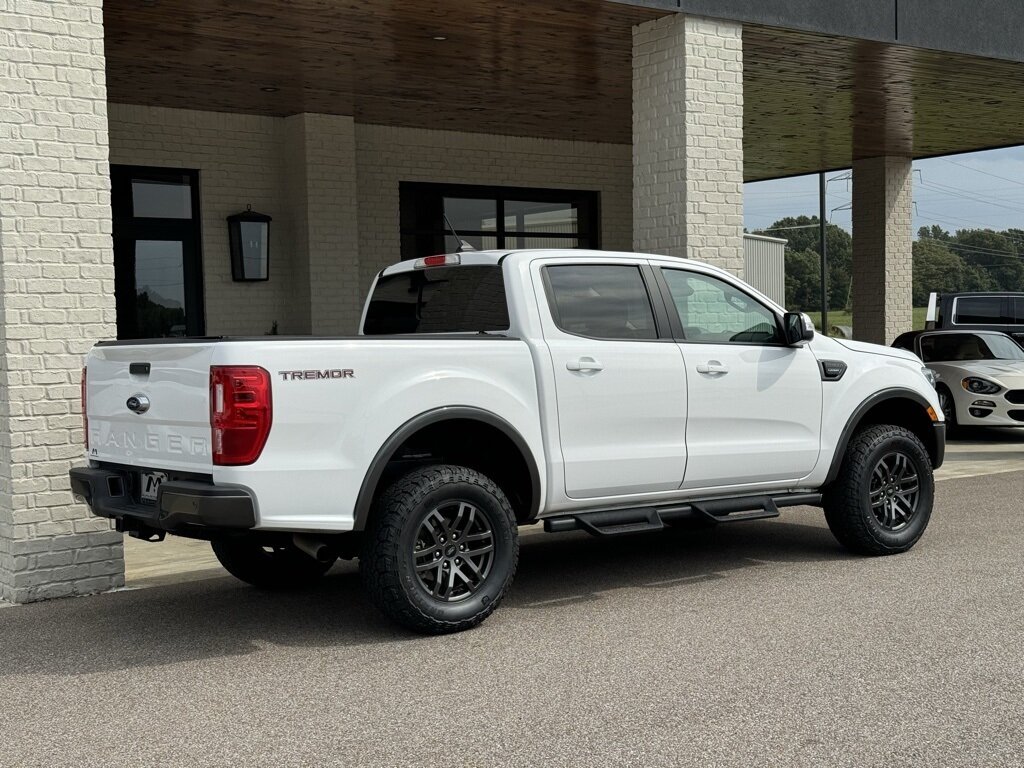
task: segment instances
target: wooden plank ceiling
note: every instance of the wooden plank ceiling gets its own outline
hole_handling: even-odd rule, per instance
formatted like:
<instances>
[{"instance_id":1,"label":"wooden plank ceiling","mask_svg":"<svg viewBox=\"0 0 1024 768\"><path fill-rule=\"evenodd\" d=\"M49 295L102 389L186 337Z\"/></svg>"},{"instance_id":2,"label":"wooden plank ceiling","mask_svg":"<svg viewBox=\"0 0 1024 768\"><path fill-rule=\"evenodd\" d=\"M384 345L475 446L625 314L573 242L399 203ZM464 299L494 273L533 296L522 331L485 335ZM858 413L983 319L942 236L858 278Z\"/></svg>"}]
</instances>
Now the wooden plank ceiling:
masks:
<instances>
[{"instance_id":1,"label":"wooden plank ceiling","mask_svg":"<svg viewBox=\"0 0 1024 768\"><path fill-rule=\"evenodd\" d=\"M629 144L631 128L631 26L664 13L600 0L420 0L104 0L108 96L114 102L272 115L317 112L354 115L359 122ZM849 166L852 159L892 152L923 156L1024 143L1024 65L1020 64L749 25L744 30L745 90L745 177L754 180Z\"/></svg>"}]
</instances>

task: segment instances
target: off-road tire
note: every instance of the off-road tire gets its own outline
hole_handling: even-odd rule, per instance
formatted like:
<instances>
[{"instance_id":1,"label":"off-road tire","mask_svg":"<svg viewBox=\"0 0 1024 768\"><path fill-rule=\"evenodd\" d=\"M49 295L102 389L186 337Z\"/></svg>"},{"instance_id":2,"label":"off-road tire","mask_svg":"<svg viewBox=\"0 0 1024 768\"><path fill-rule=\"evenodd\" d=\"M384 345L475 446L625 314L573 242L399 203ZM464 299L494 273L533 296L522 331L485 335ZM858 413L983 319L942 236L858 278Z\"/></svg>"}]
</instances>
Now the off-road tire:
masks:
<instances>
[{"instance_id":1,"label":"off-road tire","mask_svg":"<svg viewBox=\"0 0 1024 768\"><path fill-rule=\"evenodd\" d=\"M224 537L211 540L213 552L226 570L238 579L261 589L295 589L309 586L319 580L333 565L334 561L320 562L293 545L269 546L252 537Z\"/></svg>"},{"instance_id":2,"label":"off-road tire","mask_svg":"<svg viewBox=\"0 0 1024 768\"><path fill-rule=\"evenodd\" d=\"M825 492L823 502L827 523L835 538L846 548L855 553L874 556L902 553L912 548L925 531L929 521L934 498L934 480L931 462L926 449L919 438L907 429L893 425L872 425L860 429L849 441L837 479ZM917 475L918 493L916 506L910 519L898 531L887 528L877 517L871 506L872 476L881 461L894 454L906 456Z\"/></svg>"},{"instance_id":3,"label":"off-road tire","mask_svg":"<svg viewBox=\"0 0 1024 768\"><path fill-rule=\"evenodd\" d=\"M497 608L514 576L518 559L518 535L515 515L503 491L489 478L477 471L457 465L434 465L412 471L387 488L375 504L363 538L360 569L364 586L374 604L389 618L418 633L441 634L462 631L480 624ZM466 503L483 515L491 533L493 557L477 589L452 603L433 595L422 581L434 574L434 568L425 564L418 572L416 562L429 563L432 555L425 555L422 538L426 519L437 520L433 513ZM455 530L437 525L438 532ZM446 550L443 557L456 555Z\"/></svg>"}]
</instances>

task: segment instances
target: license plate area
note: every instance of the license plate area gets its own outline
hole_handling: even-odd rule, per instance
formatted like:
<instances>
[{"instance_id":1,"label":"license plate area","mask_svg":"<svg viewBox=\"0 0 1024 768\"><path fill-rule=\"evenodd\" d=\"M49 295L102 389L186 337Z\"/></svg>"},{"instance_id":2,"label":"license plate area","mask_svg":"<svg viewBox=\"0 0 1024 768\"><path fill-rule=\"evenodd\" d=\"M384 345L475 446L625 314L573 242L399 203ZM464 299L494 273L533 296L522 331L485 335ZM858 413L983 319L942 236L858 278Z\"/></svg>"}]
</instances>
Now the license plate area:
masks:
<instances>
[{"instance_id":1,"label":"license plate area","mask_svg":"<svg viewBox=\"0 0 1024 768\"><path fill-rule=\"evenodd\" d=\"M161 484L169 478L164 472L143 472L139 474L139 498L141 502L155 503L157 499L158 491Z\"/></svg>"}]
</instances>

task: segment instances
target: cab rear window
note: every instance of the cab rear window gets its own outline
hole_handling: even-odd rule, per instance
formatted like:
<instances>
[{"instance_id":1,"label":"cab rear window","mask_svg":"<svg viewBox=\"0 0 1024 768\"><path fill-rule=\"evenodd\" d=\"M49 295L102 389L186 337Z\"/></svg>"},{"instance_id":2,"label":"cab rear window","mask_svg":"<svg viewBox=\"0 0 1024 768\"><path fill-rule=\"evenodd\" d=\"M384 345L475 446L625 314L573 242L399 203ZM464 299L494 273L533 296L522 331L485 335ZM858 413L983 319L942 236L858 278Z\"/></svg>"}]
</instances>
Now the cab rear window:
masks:
<instances>
[{"instance_id":1,"label":"cab rear window","mask_svg":"<svg viewBox=\"0 0 1024 768\"><path fill-rule=\"evenodd\" d=\"M474 265L470 266L434 267L393 274L379 278L367 309L363 330L366 335L498 332L509 330L509 315L501 266Z\"/></svg>"}]
</instances>

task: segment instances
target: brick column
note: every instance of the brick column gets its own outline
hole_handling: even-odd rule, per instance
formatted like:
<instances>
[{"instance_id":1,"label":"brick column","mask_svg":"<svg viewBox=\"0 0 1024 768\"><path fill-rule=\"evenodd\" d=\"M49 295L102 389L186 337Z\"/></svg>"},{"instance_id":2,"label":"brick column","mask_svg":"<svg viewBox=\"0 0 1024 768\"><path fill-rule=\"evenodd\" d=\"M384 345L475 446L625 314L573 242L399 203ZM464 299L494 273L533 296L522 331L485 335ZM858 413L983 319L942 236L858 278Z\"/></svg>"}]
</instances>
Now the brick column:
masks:
<instances>
[{"instance_id":1,"label":"brick column","mask_svg":"<svg viewBox=\"0 0 1024 768\"><path fill-rule=\"evenodd\" d=\"M102 17L102 0L0 1L0 341L0 599L21 602L106 590L123 584L122 540L107 521L90 516L86 507L72 503L67 471L84 456L78 382L84 355L96 340L116 336Z\"/></svg>"},{"instance_id":2,"label":"brick column","mask_svg":"<svg viewBox=\"0 0 1024 768\"><path fill-rule=\"evenodd\" d=\"M287 193L286 205L294 222L293 243L296 267L294 276L296 301L308 307L308 332L318 335L342 335L356 333L362 307L362 293L359 279L355 144L355 125L352 117L305 113L288 117L285 121L285 185Z\"/></svg>"},{"instance_id":3,"label":"brick column","mask_svg":"<svg viewBox=\"0 0 1024 768\"><path fill-rule=\"evenodd\" d=\"M634 247L639 251L674 255L708 262L743 275L743 187L743 74L742 25L674 14L633 27L633 155Z\"/></svg>"},{"instance_id":4,"label":"brick column","mask_svg":"<svg viewBox=\"0 0 1024 768\"><path fill-rule=\"evenodd\" d=\"M853 330L856 339L887 345L899 334L912 328L912 160L904 157L878 157L854 161L852 218L853 228Z\"/></svg>"}]
</instances>

